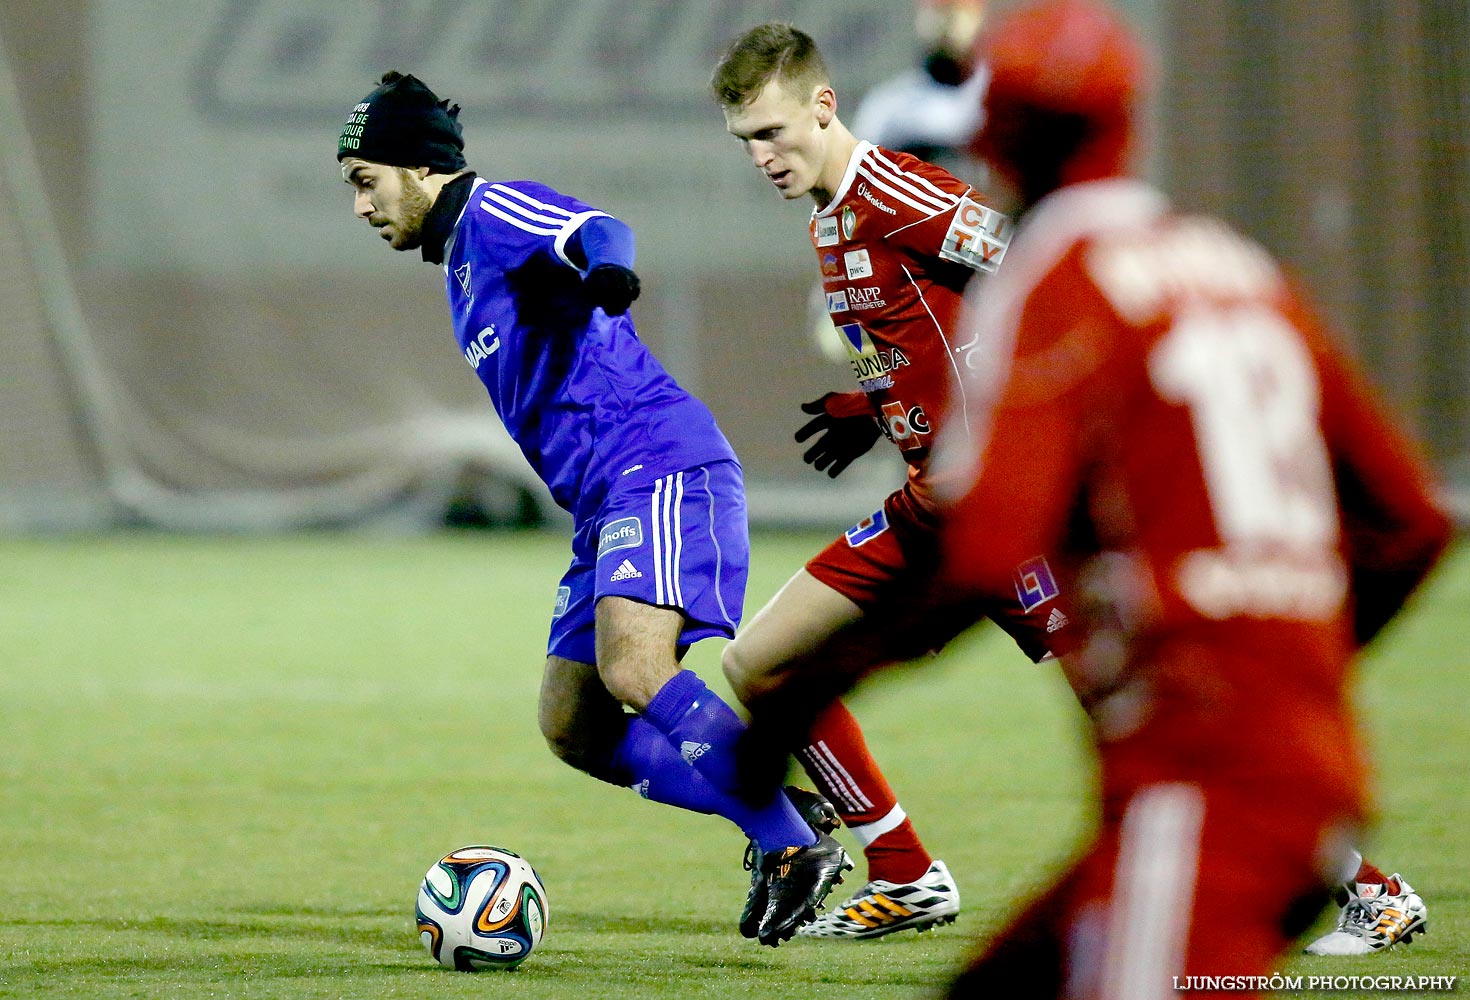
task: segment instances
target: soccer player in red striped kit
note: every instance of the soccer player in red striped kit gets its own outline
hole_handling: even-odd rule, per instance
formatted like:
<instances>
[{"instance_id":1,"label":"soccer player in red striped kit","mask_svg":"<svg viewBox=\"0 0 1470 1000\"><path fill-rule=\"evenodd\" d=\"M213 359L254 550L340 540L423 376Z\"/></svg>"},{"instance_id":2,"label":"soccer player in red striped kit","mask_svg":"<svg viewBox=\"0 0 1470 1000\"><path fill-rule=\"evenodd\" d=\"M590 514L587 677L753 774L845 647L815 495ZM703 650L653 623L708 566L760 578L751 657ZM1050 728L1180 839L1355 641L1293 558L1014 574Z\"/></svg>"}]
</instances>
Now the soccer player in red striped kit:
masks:
<instances>
[{"instance_id":1,"label":"soccer player in red striped kit","mask_svg":"<svg viewBox=\"0 0 1470 1000\"><path fill-rule=\"evenodd\" d=\"M1142 52L1116 15L1093 0L1042 0L1006 19L983 49L992 72L977 149L1016 193L1023 221L985 304L964 323L981 350L1010 361L991 383L971 386L986 414L969 439L942 442L940 463L969 482L946 512L947 579L955 586L989 594L1006 589L1014 560L1040 548L1087 613L1076 616L1085 642L1062 665L1088 714L1100 765L1100 824L1078 861L951 986L953 997L990 996L1001 982L1007 996L1148 1000L1190 984L1199 995L1258 995L1279 956L1322 906L1348 844L1367 815L1365 764L1345 685L1353 655L1390 620L1433 565L1451 534L1425 466L1275 260L1217 220L1175 213L1159 194L1126 174L1143 77ZM1399 922L1408 938L1414 914L1381 910L1374 919ZM1215 992L1220 976L1248 986L1244 993Z\"/></svg>"},{"instance_id":2,"label":"soccer player in red striped kit","mask_svg":"<svg viewBox=\"0 0 1470 1000\"><path fill-rule=\"evenodd\" d=\"M996 270L1005 253L1011 224L965 183L935 165L861 141L842 124L827 70L811 37L787 24L756 26L734 41L713 73L712 86L730 133L740 140L756 166L787 201L809 197L817 204L809 222L828 312L846 347L859 388L827 395L801 408L813 417L797 434L798 442L816 438L804 459L834 477L886 435L908 463L908 480L875 512L810 560L726 647L723 667L735 693L745 700L836 631L862 618L880 618L893 603L928 585L938 565L936 484L928 456L941 423L964 428L972 414L961 373L968 364L982 363L955 334L966 287L975 276ZM816 720L794 754L864 847L870 881L855 897L796 932L803 937L861 939L951 921L959 908L959 891L945 865L929 854L876 763L851 712L835 701ZM1050 568L1039 552L1018 561L1014 595L990 602L979 612L1001 624L1034 661L1064 650L1068 618ZM895 636L892 647L868 652L875 664L938 649L976 618L970 614L928 623L919 636ZM759 910L762 888L757 865L750 905Z\"/></svg>"}]
</instances>

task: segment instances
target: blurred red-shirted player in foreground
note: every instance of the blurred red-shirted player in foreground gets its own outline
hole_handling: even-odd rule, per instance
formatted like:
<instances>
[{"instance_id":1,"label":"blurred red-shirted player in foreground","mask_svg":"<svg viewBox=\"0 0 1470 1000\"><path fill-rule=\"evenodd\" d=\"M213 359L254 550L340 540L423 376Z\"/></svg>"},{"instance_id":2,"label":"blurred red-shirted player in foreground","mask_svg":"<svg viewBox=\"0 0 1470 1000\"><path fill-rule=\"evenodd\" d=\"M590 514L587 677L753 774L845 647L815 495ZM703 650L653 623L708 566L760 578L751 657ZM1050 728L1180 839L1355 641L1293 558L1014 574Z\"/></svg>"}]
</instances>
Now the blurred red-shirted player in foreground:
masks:
<instances>
[{"instance_id":1,"label":"blurred red-shirted player in foreground","mask_svg":"<svg viewBox=\"0 0 1470 1000\"><path fill-rule=\"evenodd\" d=\"M1188 976L1269 976L1274 961L1315 916L1367 811L1363 758L1345 687L1353 654L1391 618L1437 559L1451 533L1416 454L1270 256L1216 220L1173 213L1158 193L1124 176L1143 76L1143 55L1117 17L1091 0L1044 0L1009 17L982 45L992 73L977 150L1016 191L1023 214L1006 259L969 323L978 348L1012 361L983 391L991 401L978 456L968 444L939 458L971 466L968 490L952 504L945 536L948 581L976 593L1009 592L1016 563L1040 550L1082 605L1085 643L1062 665L1090 717L1101 768L1101 824L1078 862L953 984L951 996L985 996L1003 981L1008 996L1171 997Z\"/></svg>"}]
</instances>

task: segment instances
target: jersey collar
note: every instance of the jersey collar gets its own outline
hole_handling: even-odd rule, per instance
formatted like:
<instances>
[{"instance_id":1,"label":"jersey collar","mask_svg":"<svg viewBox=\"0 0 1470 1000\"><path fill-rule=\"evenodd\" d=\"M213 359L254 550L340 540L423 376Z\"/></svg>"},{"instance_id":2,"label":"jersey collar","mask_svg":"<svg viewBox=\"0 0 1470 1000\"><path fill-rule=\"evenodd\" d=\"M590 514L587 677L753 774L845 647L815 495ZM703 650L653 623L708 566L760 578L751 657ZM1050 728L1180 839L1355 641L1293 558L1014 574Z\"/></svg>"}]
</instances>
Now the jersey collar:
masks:
<instances>
[{"instance_id":1,"label":"jersey collar","mask_svg":"<svg viewBox=\"0 0 1470 1000\"><path fill-rule=\"evenodd\" d=\"M452 238L478 178L470 172L447 183L425 217L421 237L421 255L426 262L442 265L449 254Z\"/></svg>"},{"instance_id":2,"label":"jersey collar","mask_svg":"<svg viewBox=\"0 0 1470 1000\"><path fill-rule=\"evenodd\" d=\"M850 157L842 180L826 207L813 211L813 218L824 216L831 214L846 196L856 176L858 165L868 151L874 148L873 144L866 140L860 140Z\"/></svg>"}]
</instances>

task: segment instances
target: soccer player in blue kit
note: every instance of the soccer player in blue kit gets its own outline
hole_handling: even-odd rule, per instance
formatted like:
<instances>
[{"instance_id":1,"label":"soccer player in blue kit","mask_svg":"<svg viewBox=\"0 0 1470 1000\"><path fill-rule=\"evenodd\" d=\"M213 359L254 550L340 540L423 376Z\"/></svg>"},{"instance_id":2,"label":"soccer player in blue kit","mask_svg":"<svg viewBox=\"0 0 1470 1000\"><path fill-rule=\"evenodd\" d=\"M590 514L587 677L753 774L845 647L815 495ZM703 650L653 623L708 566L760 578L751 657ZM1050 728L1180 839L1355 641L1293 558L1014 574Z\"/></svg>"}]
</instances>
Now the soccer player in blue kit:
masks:
<instances>
[{"instance_id":1,"label":"soccer player in blue kit","mask_svg":"<svg viewBox=\"0 0 1470 1000\"><path fill-rule=\"evenodd\" d=\"M734 749L745 724L680 658L691 643L710 636L732 637L741 614L749 555L741 466L706 406L678 386L641 342L626 311L639 292L632 230L611 216L535 181L490 182L467 168L458 113L415 77L392 72L350 112L337 147L343 178L354 190L354 211L397 251L419 249L424 260L443 267L455 337L508 431L559 504L574 515L573 557L556 595L539 707L541 731L557 757L598 779L633 788L647 799L726 817L758 845L769 889L741 918L741 933L775 947L807 921L852 863L830 832L831 805L810 793L773 788L758 806L736 792Z\"/></svg>"}]
</instances>

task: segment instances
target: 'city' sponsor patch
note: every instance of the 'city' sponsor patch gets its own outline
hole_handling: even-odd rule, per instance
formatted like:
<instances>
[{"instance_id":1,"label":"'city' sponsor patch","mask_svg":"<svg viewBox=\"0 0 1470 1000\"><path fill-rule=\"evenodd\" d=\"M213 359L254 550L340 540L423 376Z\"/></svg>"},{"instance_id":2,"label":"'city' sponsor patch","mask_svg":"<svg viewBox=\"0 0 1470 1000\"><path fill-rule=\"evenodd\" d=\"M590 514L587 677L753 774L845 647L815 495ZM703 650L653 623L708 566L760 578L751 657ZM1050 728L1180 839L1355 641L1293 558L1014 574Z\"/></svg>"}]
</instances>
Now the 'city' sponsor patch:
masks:
<instances>
[{"instance_id":1,"label":"'city' sponsor patch","mask_svg":"<svg viewBox=\"0 0 1470 1000\"><path fill-rule=\"evenodd\" d=\"M994 272L999 266L1011 239L1011 223L1007 216L965 196L960 202L939 251L941 257L987 273Z\"/></svg>"}]
</instances>

